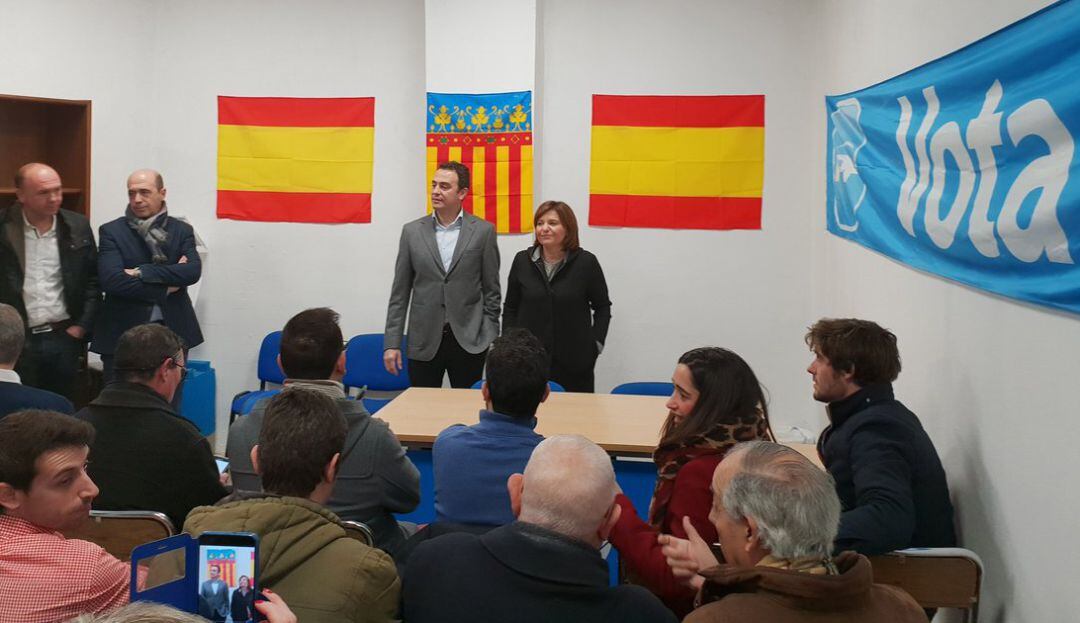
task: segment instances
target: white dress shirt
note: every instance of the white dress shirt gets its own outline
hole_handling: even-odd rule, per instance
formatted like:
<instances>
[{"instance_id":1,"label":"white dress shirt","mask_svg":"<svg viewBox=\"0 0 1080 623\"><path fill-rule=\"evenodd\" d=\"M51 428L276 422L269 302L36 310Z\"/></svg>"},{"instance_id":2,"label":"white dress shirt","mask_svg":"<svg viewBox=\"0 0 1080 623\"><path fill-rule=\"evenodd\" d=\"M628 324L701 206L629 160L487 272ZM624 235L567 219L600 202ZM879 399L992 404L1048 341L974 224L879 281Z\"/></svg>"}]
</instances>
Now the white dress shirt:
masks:
<instances>
[{"instance_id":1,"label":"white dress shirt","mask_svg":"<svg viewBox=\"0 0 1080 623\"><path fill-rule=\"evenodd\" d=\"M13 370L4 369L0 369L0 382L5 382L10 383L21 384L21 379L17 372Z\"/></svg>"},{"instance_id":2,"label":"white dress shirt","mask_svg":"<svg viewBox=\"0 0 1080 623\"><path fill-rule=\"evenodd\" d=\"M463 215L463 211L461 211L453 222L447 226L443 226L439 220L437 214L433 212L433 217L435 225L435 232L436 240L442 263L445 271L448 272L459 237L462 225Z\"/></svg>"},{"instance_id":3,"label":"white dress shirt","mask_svg":"<svg viewBox=\"0 0 1080 623\"><path fill-rule=\"evenodd\" d=\"M62 321L70 317L63 299L63 288L57 229L57 217L53 215L53 220L49 230L42 234L24 217L25 264L26 268L23 286L23 298L27 313L28 327L35 327L43 324Z\"/></svg>"}]
</instances>

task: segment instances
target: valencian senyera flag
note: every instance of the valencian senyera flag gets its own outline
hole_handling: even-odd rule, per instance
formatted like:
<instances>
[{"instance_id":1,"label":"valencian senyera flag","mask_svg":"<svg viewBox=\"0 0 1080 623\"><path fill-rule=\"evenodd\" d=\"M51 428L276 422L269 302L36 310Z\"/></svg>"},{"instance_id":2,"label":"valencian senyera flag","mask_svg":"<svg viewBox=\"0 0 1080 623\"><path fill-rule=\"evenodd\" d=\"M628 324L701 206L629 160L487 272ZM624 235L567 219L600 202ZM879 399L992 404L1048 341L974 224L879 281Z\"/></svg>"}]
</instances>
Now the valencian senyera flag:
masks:
<instances>
[{"instance_id":1,"label":"valencian senyera flag","mask_svg":"<svg viewBox=\"0 0 1080 623\"><path fill-rule=\"evenodd\" d=\"M218 217L239 220L318 223L370 223L374 142L374 98L322 98L232 97L220 96L218 100Z\"/></svg>"},{"instance_id":2,"label":"valencian senyera flag","mask_svg":"<svg viewBox=\"0 0 1080 623\"><path fill-rule=\"evenodd\" d=\"M220 571L220 578L230 587L237 585L236 568L236 551L233 549L208 549L206 562L207 564L206 574L209 578L209 572L211 567L217 566Z\"/></svg>"},{"instance_id":3,"label":"valencian senyera flag","mask_svg":"<svg viewBox=\"0 0 1080 623\"><path fill-rule=\"evenodd\" d=\"M1080 152L1076 145L1080 127L1080 0L1067 0L1051 6L955 52L893 78L855 92L828 97L827 210L828 231L918 269L994 293L1080 314Z\"/></svg>"},{"instance_id":4,"label":"valencian senyera flag","mask_svg":"<svg viewBox=\"0 0 1080 623\"><path fill-rule=\"evenodd\" d=\"M463 209L494 224L498 233L519 233L532 231L533 189L532 91L494 94L460 94L428 93L426 125L427 131L427 178L429 187L439 162L459 161L470 169L472 186L463 203ZM429 193L427 212L432 210Z\"/></svg>"},{"instance_id":5,"label":"valencian senyera flag","mask_svg":"<svg viewBox=\"0 0 1080 623\"><path fill-rule=\"evenodd\" d=\"M764 95L650 96L594 95L591 141L590 196L589 224L601 226L702 229L761 229L764 143Z\"/></svg>"}]
</instances>

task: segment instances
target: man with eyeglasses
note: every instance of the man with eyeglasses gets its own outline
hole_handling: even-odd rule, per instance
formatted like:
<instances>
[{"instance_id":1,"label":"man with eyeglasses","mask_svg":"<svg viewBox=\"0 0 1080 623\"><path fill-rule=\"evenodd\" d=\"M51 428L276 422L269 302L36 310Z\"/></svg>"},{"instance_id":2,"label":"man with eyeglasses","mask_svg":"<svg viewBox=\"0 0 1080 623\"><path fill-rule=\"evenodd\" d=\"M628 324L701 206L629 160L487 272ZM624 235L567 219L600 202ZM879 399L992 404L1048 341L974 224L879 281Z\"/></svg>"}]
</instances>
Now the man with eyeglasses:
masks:
<instances>
[{"instance_id":1,"label":"man with eyeglasses","mask_svg":"<svg viewBox=\"0 0 1080 623\"><path fill-rule=\"evenodd\" d=\"M225 495L209 444L193 424L179 415L169 403L186 373L183 342L175 333L163 325L151 323L130 328L118 340L115 353L115 380L109 383L98 397L75 416L95 426L96 436L91 448L88 473L101 490L93 508L105 510L151 510L165 513L178 528L194 506L213 504Z\"/></svg>"}]
</instances>

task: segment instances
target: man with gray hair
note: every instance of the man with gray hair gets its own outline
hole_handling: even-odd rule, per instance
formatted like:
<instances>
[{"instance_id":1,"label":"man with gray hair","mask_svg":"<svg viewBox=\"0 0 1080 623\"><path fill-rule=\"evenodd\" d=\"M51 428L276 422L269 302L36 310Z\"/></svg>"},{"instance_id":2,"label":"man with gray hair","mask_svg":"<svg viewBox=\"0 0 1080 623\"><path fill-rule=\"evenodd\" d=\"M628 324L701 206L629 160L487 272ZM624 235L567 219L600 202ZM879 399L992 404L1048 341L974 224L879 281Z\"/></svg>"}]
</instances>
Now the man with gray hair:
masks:
<instances>
[{"instance_id":1,"label":"man with gray hair","mask_svg":"<svg viewBox=\"0 0 1080 623\"><path fill-rule=\"evenodd\" d=\"M38 409L56 411L70 415L73 411L73 405L67 398L49 391L22 385L20 376L14 369L25 342L25 325L19 312L11 305L0 303L0 419L13 412L26 409Z\"/></svg>"},{"instance_id":2,"label":"man with gray hair","mask_svg":"<svg viewBox=\"0 0 1080 623\"><path fill-rule=\"evenodd\" d=\"M508 479L511 507L517 521L481 535L454 532L419 544L410 558L404 581L404 619L411 623L493 621L538 622L557 621L619 621L625 623L677 620L656 597L641 587L628 585L609 587L607 566L598 550L620 515L620 508L615 502L617 487L609 456L600 448L582 436L554 436L538 444L522 474L514 474Z\"/></svg>"},{"instance_id":3,"label":"man with gray hair","mask_svg":"<svg viewBox=\"0 0 1080 623\"><path fill-rule=\"evenodd\" d=\"M699 602L704 604L684 620L691 623L755 620L783 623L861 621L911 623L927 621L924 612L911 597L898 588L874 584L869 559L854 552L844 552L834 558L830 555L838 527L841 508L831 476L793 449L772 442L755 441L736 445L716 468L712 481L713 505L708 519L716 526L720 544L719 559L684 517L689 540L661 534L659 540L675 576L700 589Z\"/></svg>"}]
</instances>

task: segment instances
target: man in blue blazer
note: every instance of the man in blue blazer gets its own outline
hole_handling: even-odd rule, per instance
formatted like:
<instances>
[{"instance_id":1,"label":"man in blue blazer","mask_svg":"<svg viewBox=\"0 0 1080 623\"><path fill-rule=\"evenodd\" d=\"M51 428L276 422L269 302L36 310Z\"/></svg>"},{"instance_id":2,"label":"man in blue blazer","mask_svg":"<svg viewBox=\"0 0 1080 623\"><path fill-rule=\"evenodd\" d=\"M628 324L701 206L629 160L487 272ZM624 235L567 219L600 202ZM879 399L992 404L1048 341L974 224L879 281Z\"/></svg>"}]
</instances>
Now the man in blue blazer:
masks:
<instances>
[{"instance_id":1,"label":"man in blue blazer","mask_svg":"<svg viewBox=\"0 0 1080 623\"><path fill-rule=\"evenodd\" d=\"M13 370L25 343L25 326L21 315L13 306L0 303L0 419L13 412L28 409L39 409L57 411L67 414L73 413L73 405L67 398L52 392L22 385L20 375Z\"/></svg>"},{"instance_id":2,"label":"man in blue blazer","mask_svg":"<svg viewBox=\"0 0 1080 623\"><path fill-rule=\"evenodd\" d=\"M196 248L193 228L187 223L169 217L165 201L166 191L161 174L152 170L137 170L127 180L129 202L124 216L100 226L99 233L98 275L105 298L103 310L99 315L90 350L102 355L106 383L113 379L113 357L118 339L130 327L151 322L164 324L183 339L185 358L187 350L203 343L203 337L187 289L201 278L201 263ZM179 404L179 390L173 404Z\"/></svg>"}]
</instances>

